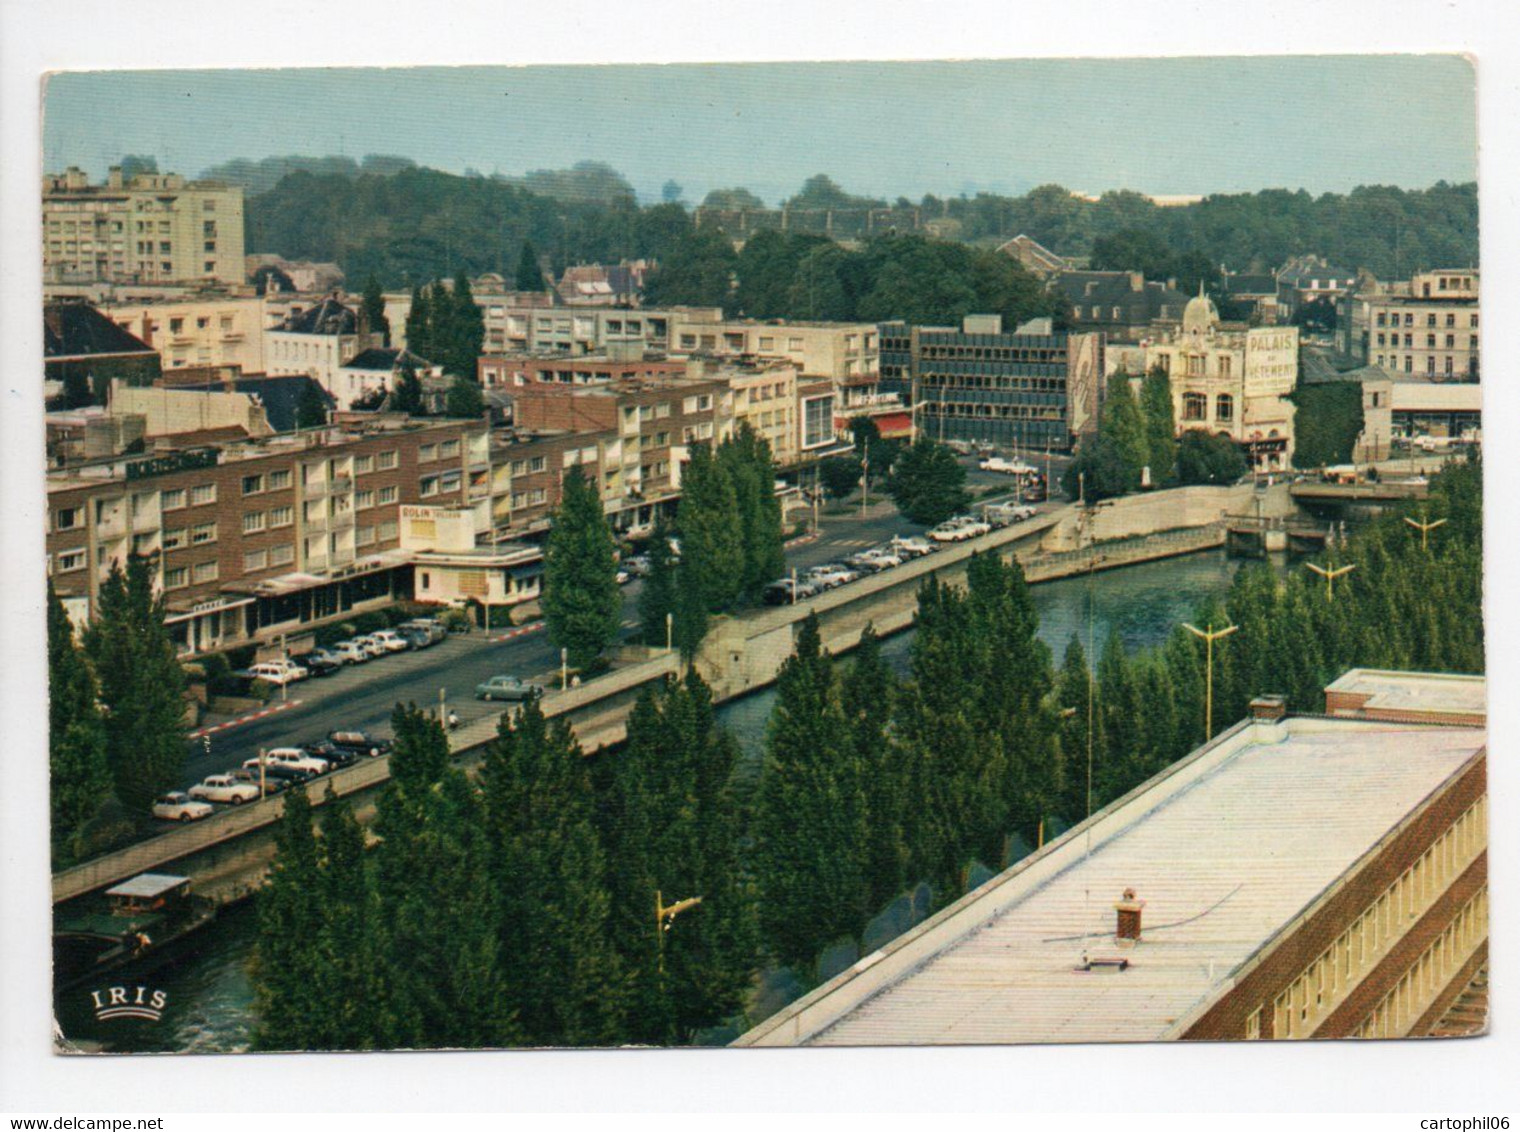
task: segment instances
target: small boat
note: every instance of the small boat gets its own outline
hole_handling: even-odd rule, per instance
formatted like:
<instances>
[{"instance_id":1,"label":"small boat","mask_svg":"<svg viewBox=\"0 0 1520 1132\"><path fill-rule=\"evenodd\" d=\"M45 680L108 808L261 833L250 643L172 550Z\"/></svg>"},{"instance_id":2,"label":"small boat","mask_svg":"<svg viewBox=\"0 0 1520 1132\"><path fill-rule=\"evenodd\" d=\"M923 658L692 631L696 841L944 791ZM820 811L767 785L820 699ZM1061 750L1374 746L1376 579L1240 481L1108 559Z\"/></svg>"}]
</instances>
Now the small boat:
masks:
<instances>
[{"instance_id":1,"label":"small boat","mask_svg":"<svg viewBox=\"0 0 1520 1132\"><path fill-rule=\"evenodd\" d=\"M158 952L215 919L215 902L192 894L190 878L166 874L143 873L105 891L103 904L86 904L74 912L61 914L54 924L54 991L74 986Z\"/></svg>"}]
</instances>

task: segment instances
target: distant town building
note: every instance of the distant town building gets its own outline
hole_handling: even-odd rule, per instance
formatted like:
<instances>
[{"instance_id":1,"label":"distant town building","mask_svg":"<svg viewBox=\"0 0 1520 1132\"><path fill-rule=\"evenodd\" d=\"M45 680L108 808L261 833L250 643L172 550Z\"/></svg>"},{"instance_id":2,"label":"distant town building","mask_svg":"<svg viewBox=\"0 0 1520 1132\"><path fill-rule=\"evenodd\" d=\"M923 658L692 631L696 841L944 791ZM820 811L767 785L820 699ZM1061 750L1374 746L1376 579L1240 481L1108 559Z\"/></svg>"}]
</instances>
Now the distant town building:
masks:
<instances>
[{"instance_id":1,"label":"distant town building","mask_svg":"<svg viewBox=\"0 0 1520 1132\"><path fill-rule=\"evenodd\" d=\"M362 350L338 367L330 393L340 410L348 409L357 402L393 391L402 372L410 366L419 379L442 377L442 368L406 350L371 346Z\"/></svg>"},{"instance_id":2,"label":"distant town building","mask_svg":"<svg viewBox=\"0 0 1520 1132\"><path fill-rule=\"evenodd\" d=\"M1486 735L1482 727L1458 726L1474 696L1442 675L1350 673L1326 692L1331 704L1341 703L1344 681L1402 686L1373 693L1353 718L1285 717L1280 697L1261 697L1244 720L928 920L893 940L743 1035L740 1046L908 1045L1408 1037L1455 1032L1448 1011L1469 986L1485 977L1488 949ZM1378 695L1420 702L1420 723L1375 714Z\"/></svg>"},{"instance_id":3,"label":"distant town building","mask_svg":"<svg viewBox=\"0 0 1520 1132\"><path fill-rule=\"evenodd\" d=\"M1053 277L1052 284L1069 306L1069 317L1074 329L1084 332L1100 332L1113 342L1137 342L1159 330L1177 326L1188 299L1170 284L1146 280L1139 271L1063 271Z\"/></svg>"},{"instance_id":4,"label":"distant town building","mask_svg":"<svg viewBox=\"0 0 1520 1132\"><path fill-rule=\"evenodd\" d=\"M281 256L265 253L246 256L245 262L246 278L257 280L262 275L274 274L276 282L282 276L289 281L289 286L275 286L267 289L314 293L326 293L342 288L345 282L345 272L335 263L304 261L290 261Z\"/></svg>"},{"instance_id":5,"label":"distant town building","mask_svg":"<svg viewBox=\"0 0 1520 1132\"><path fill-rule=\"evenodd\" d=\"M328 295L309 306L297 306L281 322L265 331L265 355L267 371L272 375L305 374L314 378L346 408L348 402L341 393L346 384L341 370L367 347L366 335L361 335L356 311L334 295Z\"/></svg>"},{"instance_id":6,"label":"distant town building","mask_svg":"<svg viewBox=\"0 0 1520 1132\"><path fill-rule=\"evenodd\" d=\"M638 260L614 265L592 264L567 267L556 285L555 290L561 302L568 306L609 306L628 307L637 306L649 266L648 261Z\"/></svg>"},{"instance_id":7,"label":"distant town building","mask_svg":"<svg viewBox=\"0 0 1520 1132\"><path fill-rule=\"evenodd\" d=\"M703 355L720 359L774 359L794 364L803 377L828 379L837 385L859 379L875 381L879 373L878 326L872 323L848 322L723 319L719 311L700 308L686 311L672 309L670 352L676 356Z\"/></svg>"},{"instance_id":8,"label":"distant town building","mask_svg":"<svg viewBox=\"0 0 1520 1132\"><path fill-rule=\"evenodd\" d=\"M265 304L261 298L211 294L152 302L102 304L101 312L160 352L164 369L198 366L235 365L250 373L264 371Z\"/></svg>"},{"instance_id":9,"label":"distant town building","mask_svg":"<svg viewBox=\"0 0 1520 1132\"><path fill-rule=\"evenodd\" d=\"M592 385L608 383L616 379L657 378L684 375L687 371L687 363L658 354L648 354L642 346L619 343L601 353L540 355L527 353L483 356L478 363L478 377L484 388L509 390L530 383L544 382L563 385Z\"/></svg>"},{"instance_id":10,"label":"distant town building","mask_svg":"<svg viewBox=\"0 0 1520 1132\"><path fill-rule=\"evenodd\" d=\"M140 174L126 180L119 167L112 167L104 185L91 185L82 171L72 166L62 174L45 174L42 181L42 223L45 278L58 282L122 281L126 282L215 280L238 285L245 279L243 188L207 181L189 181L177 174Z\"/></svg>"},{"instance_id":11,"label":"distant town building","mask_svg":"<svg viewBox=\"0 0 1520 1132\"><path fill-rule=\"evenodd\" d=\"M1235 273L1226 271L1222 273L1223 291L1226 298L1238 306L1248 308L1252 313L1245 316L1258 325L1274 325L1277 321L1277 298L1278 290L1276 277L1270 273Z\"/></svg>"},{"instance_id":12,"label":"distant town building","mask_svg":"<svg viewBox=\"0 0 1520 1132\"><path fill-rule=\"evenodd\" d=\"M1482 434L1482 386L1475 382L1447 382L1412 373L1393 372L1375 365L1341 374L1342 380L1359 382L1362 391L1363 425L1352 456L1359 461L1376 461L1391 457L1393 442L1406 441L1436 445L1446 451L1453 442L1478 440Z\"/></svg>"},{"instance_id":13,"label":"distant town building","mask_svg":"<svg viewBox=\"0 0 1520 1132\"><path fill-rule=\"evenodd\" d=\"M1051 251L1027 235L1020 234L999 245L997 251L1013 258L1028 271L1042 279L1049 279L1063 272L1072 270L1071 262Z\"/></svg>"},{"instance_id":14,"label":"distant town building","mask_svg":"<svg viewBox=\"0 0 1520 1132\"><path fill-rule=\"evenodd\" d=\"M915 327L899 321L880 324L881 393L898 395L911 409L918 431L936 440L983 441L1000 445L1067 451L1080 435L1096 427L1099 391L1104 371L1104 343L1102 334L1055 331L1049 319L1035 320L1007 333L997 315L970 315L960 327Z\"/></svg>"},{"instance_id":15,"label":"distant town building","mask_svg":"<svg viewBox=\"0 0 1520 1132\"><path fill-rule=\"evenodd\" d=\"M1222 329L1216 308L1200 289L1200 294L1187 302L1180 329L1146 345L1145 371L1158 367L1169 376L1178 434L1197 429L1225 437L1241 445L1252 468L1260 472L1288 469L1293 452L1295 407L1289 397L1298 385L1298 331L1296 327L1258 328L1240 331Z\"/></svg>"},{"instance_id":16,"label":"distant town building","mask_svg":"<svg viewBox=\"0 0 1520 1132\"><path fill-rule=\"evenodd\" d=\"M1356 272L1329 263L1322 257L1310 253L1292 258L1276 272L1278 321L1284 323L1290 321L1300 308L1309 303L1324 299L1333 303L1356 284Z\"/></svg>"},{"instance_id":17,"label":"distant town building","mask_svg":"<svg viewBox=\"0 0 1520 1132\"><path fill-rule=\"evenodd\" d=\"M88 401L105 402L113 378L140 384L149 384L161 371L161 359L153 347L124 328L90 304L82 301L47 302L43 308L44 388L48 402L61 397L75 407Z\"/></svg>"},{"instance_id":18,"label":"distant town building","mask_svg":"<svg viewBox=\"0 0 1520 1132\"><path fill-rule=\"evenodd\" d=\"M1383 284L1368 276L1338 302L1337 347L1344 357L1358 365L1376 365L1408 375L1421 375L1439 381L1477 381L1480 373L1480 318L1479 273L1469 268L1418 273L1409 280Z\"/></svg>"}]
</instances>

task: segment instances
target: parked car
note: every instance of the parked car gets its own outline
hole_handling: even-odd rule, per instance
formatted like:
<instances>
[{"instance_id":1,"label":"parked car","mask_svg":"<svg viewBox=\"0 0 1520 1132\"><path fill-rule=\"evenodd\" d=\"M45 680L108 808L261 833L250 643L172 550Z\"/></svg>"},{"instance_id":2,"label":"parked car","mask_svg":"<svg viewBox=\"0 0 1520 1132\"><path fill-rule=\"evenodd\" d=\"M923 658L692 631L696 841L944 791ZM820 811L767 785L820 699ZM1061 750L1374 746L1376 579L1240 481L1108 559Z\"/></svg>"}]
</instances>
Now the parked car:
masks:
<instances>
[{"instance_id":1,"label":"parked car","mask_svg":"<svg viewBox=\"0 0 1520 1132\"><path fill-rule=\"evenodd\" d=\"M1036 469L1020 461L1006 459L1002 457L992 456L980 461L979 468L984 471L997 472L1011 475L1024 476L1035 474Z\"/></svg>"},{"instance_id":2,"label":"parked car","mask_svg":"<svg viewBox=\"0 0 1520 1132\"><path fill-rule=\"evenodd\" d=\"M312 677L318 677L332 673L344 666L345 661L335 653L325 648L317 648L301 656L299 661Z\"/></svg>"},{"instance_id":3,"label":"parked car","mask_svg":"<svg viewBox=\"0 0 1520 1132\"><path fill-rule=\"evenodd\" d=\"M938 548L935 544L925 539L917 537L894 537L891 541L892 546L899 556L906 558L916 558L935 552Z\"/></svg>"},{"instance_id":4,"label":"parked car","mask_svg":"<svg viewBox=\"0 0 1520 1132\"><path fill-rule=\"evenodd\" d=\"M209 776L200 783L190 788L188 794L189 798L207 802L240 805L244 802L258 800L259 792L256 785L240 781L226 774Z\"/></svg>"},{"instance_id":5,"label":"parked car","mask_svg":"<svg viewBox=\"0 0 1520 1132\"><path fill-rule=\"evenodd\" d=\"M447 637L447 631L441 622L432 618L418 618L405 622L397 627L400 632L419 634L426 638L426 644L417 647L425 647L443 640Z\"/></svg>"},{"instance_id":6,"label":"parked car","mask_svg":"<svg viewBox=\"0 0 1520 1132\"><path fill-rule=\"evenodd\" d=\"M264 762L266 773L271 766L277 765L301 771L315 777L325 773L331 768L326 760L311 755L299 747L273 748L266 752ZM257 771L260 764L260 759L256 756L244 761L243 767Z\"/></svg>"},{"instance_id":7,"label":"parked car","mask_svg":"<svg viewBox=\"0 0 1520 1132\"><path fill-rule=\"evenodd\" d=\"M361 644L354 640L344 640L332 646L331 651L347 664L362 664L371 659L370 654Z\"/></svg>"},{"instance_id":8,"label":"parked car","mask_svg":"<svg viewBox=\"0 0 1520 1132\"><path fill-rule=\"evenodd\" d=\"M264 773L267 789L273 789L267 785L277 780L286 785L293 785L307 782L316 777L316 772L281 762L265 762ZM259 769L257 757L245 761L241 769L256 786L259 781Z\"/></svg>"},{"instance_id":9,"label":"parked car","mask_svg":"<svg viewBox=\"0 0 1520 1132\"><path fill-rule=\"evenodd\" d=\"M983 519L995 529L1000 529L1028 519L1036 513L1035 508L1026 504L1013 503L989 504L983 511Z\"/></svg>"},{"instance_id":10,"label":"parked car","mask_svg":"<svg viewBox=\"0 0 1520 1132\"><path fill-rule=\"evenodd\" d=\"M379 643L389 652L400 652L407 651L411 647L399 633L392 629L383 629L370 634L370 639Z\"/></svg>"},{"instance_id":11,"label":"parked car","mask_svg":"<svg viewBox=\"0 0 1520 1132\"><path fill-rule=\"evenodd\" d=\"M482 700L524 701L543 693L544 689L539 685L524 681L514 675L497 675L476 686L475 697Z\"/></svg>"},{"instance_id":12,"label":"parked car","mask_svg":"<svg viewBox=\"0 0 1520 1132\"><path fill-rule=\"evenodd\" d=\"M379 639L374 633L354 638L355 642L372 658L387 656L392 651L385 642Z\"/></svg>"},{"instance_id":13,"label":"parked car","mask_svg":"<svg viewBox=\"0 0 1520 1132\"><path fill-rule=\"evenodd\" d=\"M358 753L346 748L341 748L326 740L321 740L306 744L301 748L310 756L321 759L328 764L329 770L343 769L355 764L359 758Z\"/></svg>"},{"instance_id":14,"label":"parked car","mask_svg":"<svg viewBox=\"0 0 1520 1132\"><path fill-rule=\"evenodd\" d=\"M193 799L186 793L177 791L165 794L156 799L152 806L152 813L155 818L183 822L188 822L205 818L214 812L213 806L206 802Z\"/></svg>"},{"instance_id":15,"label":"parked car","mask_svg":"<svg viewBox=\"0 0 1520 1132\"><path fill-rule=\"evenodd\" d=\"M407 643L408 648L415 649L427 648L434 643L429 633L418 627L403 626L398 626L395 631L399 637Z\"/></svg>"},{"instance_id":16,"label":"parked car","mask_svg":"<svg viewBox=\"0 0 1520 1132\"><path fill-rule=\"evenodd\" d=\"M308 670L289 660L278 660L255 664L242 673L252 679L260 679L278 686L283 686L307 678L309 674Z\"/></svg>"},{"instance_id":17,"label":"parked car","mask_svg":"<svg viewBox=\"0 0 1520 1132\"><path fill-rule=\"evenodd\" d=\"M783 605L805 600L816 595L820 591L817 586L805 580L799 579L795 582L790 577L772 582L766 586L762 593L763 600L770 605Z\"/></svg>"},{"instance_id":18,"label":"parked car","mask_svg":"<svg viewBox=\"0 0 1520 1132\"><path fill-rule=\"evenodd\" d=\"M831 589L855 580L859 577L859 573L842 563L826 563L809 569L804 576L805 581L825 589Z\"/></svg>"},{"instance_id":19,"label":"parked car","mask_svg":"<svg viewBox=\"0 0 1520 1132\"><path fill-rule=\"evenodd\" d=\"M257 797L259 785L259 775L257 769L250 769L240 766L226 772L226 776L240 783L252 784ZM296 779L288 777L266 773L264 791L267 796L279 793L288 787ZM303 781L312 776L303 774ZM304 772L289 771L291 775Z\"/></svg>"},{"instance_id":20,"label":"parked car","mask_svg":"<svg viewBox=\"0 0 1520 1132\"><path fill-rule=\"evenodd\" d=\"M361 730L334 730L329 732L326 742L336 748L348 751L363 757L376 757L389 753L393 745L391 740L379 738Z\"/></svg>"},{"instance_id":21,"label":"parked car","mask_svg":"<svg viewBox=\"0 0 1520 1132\"><path fill-rule=\"evenodd\" d=\"M636 577L642 577L647 576L651 568L651 561L647 555L640 554L628 558L623 564L624 570Z\"/></svg>"},{"instance_id":22,"label":"parked car","mask_svg":"<svg viewBox=\"0 0 1520 1132\"><path fill-rule=\"evenodd\" d=\"M905 559L890 542L867 549L864 553L869 556L885 562L889 566L900 566Z\"/></svg>"},{"instance_id":23,"label":"parked car","mask_svg":"<svg viewBox=\"0 0 1520 1132\"><path fill-rule=\"evenodd\" d=\"M616 582L619 586L628 584L633 580L633 576L627 569L618 569L615 576Z\"/></svg>"}]
</instances>

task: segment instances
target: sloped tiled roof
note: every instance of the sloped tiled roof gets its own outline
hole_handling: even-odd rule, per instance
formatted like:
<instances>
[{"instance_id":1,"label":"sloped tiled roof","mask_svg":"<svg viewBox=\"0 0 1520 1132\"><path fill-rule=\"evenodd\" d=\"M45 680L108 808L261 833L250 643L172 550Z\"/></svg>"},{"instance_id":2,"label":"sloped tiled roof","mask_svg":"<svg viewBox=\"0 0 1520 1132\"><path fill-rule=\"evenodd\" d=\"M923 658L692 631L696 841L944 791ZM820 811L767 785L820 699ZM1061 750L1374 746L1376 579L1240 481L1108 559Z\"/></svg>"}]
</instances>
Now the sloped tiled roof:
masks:
<instances>
[{"instance_id":1,"label":"sloped tiled roof","mask_svg":"<svg viewBox=\"0 0 1520 1132\"><path fill-rule=\"evenodd\" d=\"M393 372L409 360L418 370L431 369L434 364L409 351L392 348L373 347L363 351L344 364L343 368L386 373Z\"/></svg>"},{"instance_id":2,"label":"sloped tiled roof","mask_svg":"<svg viewBox=\"0 0 1520 1132\"><path fill-rule=\"evenodd\" d=\"M118 325L91 305L79 301L44 304L44 357L50 361L92 356L132 354L154 355L156 350Z\"/></svg>"},{"instance_id":3,"label":"sloped tiled roof","mask_svg":"<svg viewBox=\"0 0 1520 1132\"><path fill-rule=\"evenodd\" d=\"M1089 309L1094 305L1103 308L1099 321L1113 321L1112 308L1121 307L1121 317L1117 320L1127 325L1143 326L1155 319L1180 319L1188 300L1187 296L1163 283L1145 280L1139 290L1133 287L1130 273L1114 271L1066 271L1054 276L1054 283L1071 305Z\"/></svg>"},{"instance_id":4,"label":"sloped tiled roof","mask_svg":"<svg viewBox=\"0 0 1520 1132\"><path fill-rule=\"evenodd\" d=\"M312 308L289 315L276 329L281 332L320 335L350 335L357 332L357 316L354 311L329 295Z\"/></svg>"}]
</instances>

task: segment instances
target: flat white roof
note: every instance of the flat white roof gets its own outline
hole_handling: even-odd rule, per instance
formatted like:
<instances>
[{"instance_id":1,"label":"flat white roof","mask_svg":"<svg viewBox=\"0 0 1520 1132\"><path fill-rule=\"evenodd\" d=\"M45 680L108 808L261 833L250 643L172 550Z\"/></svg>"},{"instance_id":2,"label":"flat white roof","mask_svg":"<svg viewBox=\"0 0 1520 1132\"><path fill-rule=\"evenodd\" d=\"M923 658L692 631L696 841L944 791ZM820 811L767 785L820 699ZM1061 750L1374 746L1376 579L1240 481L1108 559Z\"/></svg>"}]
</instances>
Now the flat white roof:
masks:
<instances>
[{"instance_id":1,"label":"flat white roof","mask_svg":"<svg viewBox=\"0 0 1520 1132\"><path fill-rule=\"evenodd\" d=\"M1350 670L1327 687L1326 692L1370 696L1364 706L1376 709L1425 712L1434 715L1447 714L1486 715L1486 679L1482 675L1419 673L1359 668Z\"/></svg>"},{"instance_id":2,"label":"flat white roof","mask_svg":"<svg viewBox=\"0 0 1520 1132\"><path fill-rule=\"evenodd\" d=\"M1147 1041L1173 1036L1254 956L1483 748L1483 730L1291 717L1278 723L1245 722L1092 819L1090 855L1085 828L1074 830L739 1039L741 1045L862 1045ZM1142 942L1122 952L1114 941L1115 903L1128 887L1145 903ZM1123 972L1078 971L1084 952L1093 958L1126 956L1132 964Z\"/></svg>"},{"instance_id":3,"label":"flat white roof","mask_svg":"<svg viewBox=\"0 0 1520 1132\"><path fill-rule=\"evenodd\" d=\"M165 874L144 873L107 890L106 895L148 898L155 897L171 891L187 882L188 878Z\"/></svg>"}]
</instances>

